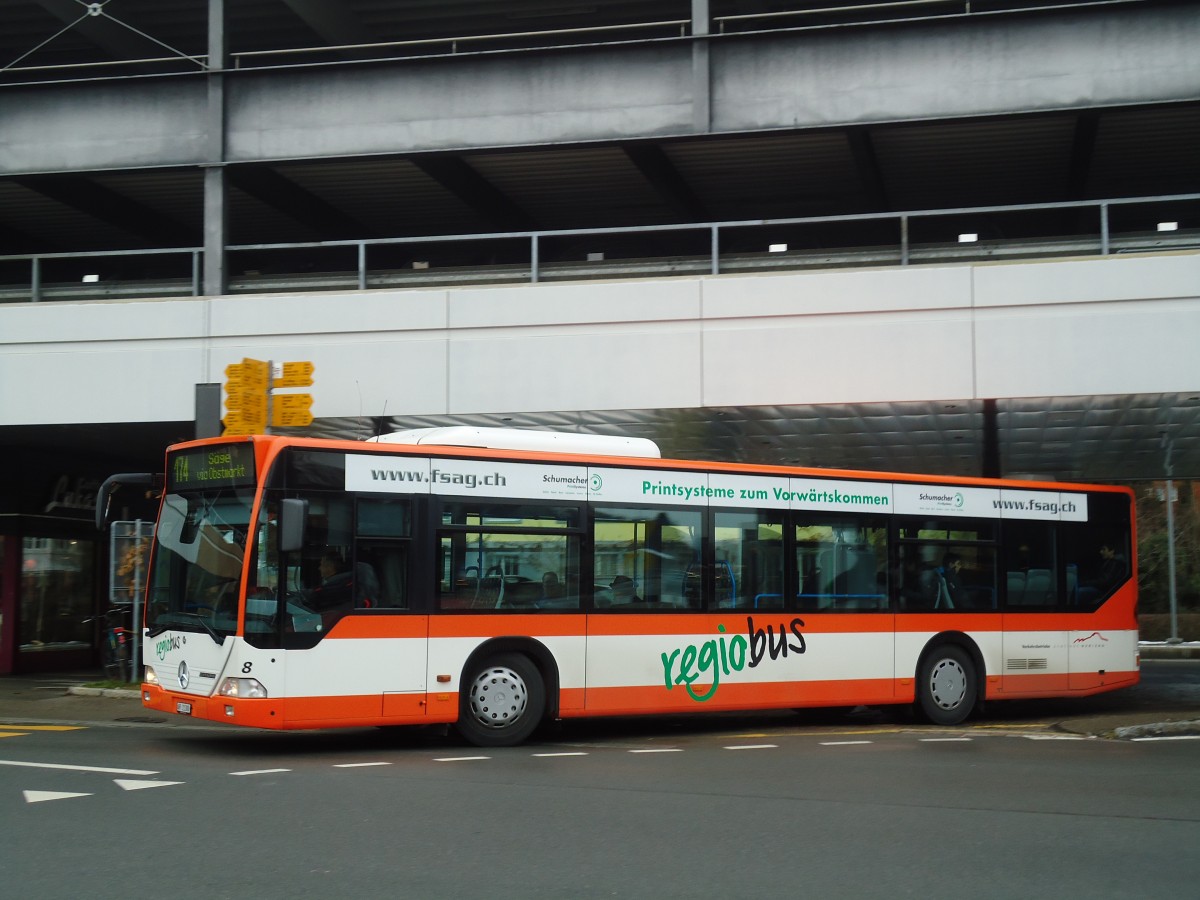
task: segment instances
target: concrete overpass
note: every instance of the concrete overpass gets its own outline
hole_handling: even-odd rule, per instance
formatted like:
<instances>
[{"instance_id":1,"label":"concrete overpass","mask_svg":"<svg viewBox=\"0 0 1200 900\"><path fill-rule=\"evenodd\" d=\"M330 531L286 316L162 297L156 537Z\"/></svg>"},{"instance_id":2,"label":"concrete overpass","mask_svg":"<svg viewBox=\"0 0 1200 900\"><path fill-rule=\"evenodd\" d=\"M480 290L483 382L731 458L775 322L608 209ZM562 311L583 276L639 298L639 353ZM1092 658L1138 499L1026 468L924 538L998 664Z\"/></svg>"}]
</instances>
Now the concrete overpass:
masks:
<instances>
[{"instance_id":1,"label":"concrete overpass","mask_svg":"<svg viewBox=\"0 0 1200 900\"><path fill-rule=\"evenodd\" d=\"M364 436L380 429L461 421L634 433L661 440L669 454L976 475L986 463L989 439L998 439L996 464L1003 473L1123 481L1163 477L1162 433L1175 440L1175 477L1200 476L1200 374L1194 348L1200 329L1200 252L1132 256L503 286L99 302L11 304L0 309L0 430L105 422L94 438L122 443L120 424L161 423L171 437L189 437L197 384L223 381L225 366L244 357L312 361L316 366L312 434Z\"/></svg>"}]
</instances>

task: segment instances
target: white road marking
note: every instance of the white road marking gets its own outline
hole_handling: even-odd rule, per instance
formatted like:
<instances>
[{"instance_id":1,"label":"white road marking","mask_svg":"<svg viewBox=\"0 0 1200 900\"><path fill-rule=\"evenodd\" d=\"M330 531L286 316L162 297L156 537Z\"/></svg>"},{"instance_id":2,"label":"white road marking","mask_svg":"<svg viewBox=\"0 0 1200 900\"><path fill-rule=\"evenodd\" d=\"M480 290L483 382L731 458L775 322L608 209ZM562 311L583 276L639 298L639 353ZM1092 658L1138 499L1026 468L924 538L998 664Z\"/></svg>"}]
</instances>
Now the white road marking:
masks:
<instances>
[{"instance_id":1,"label":"white road marking","mask_svg":"<svg viewBox=\"0 0 1200 900\"><path fill-rule=\"evenodd\" d=\"M141 790L145 789L184 784L184 782L172 781L122 780L124 779L114 779L114 783L126 791Z\"/></svg>"},{"instance_id":2,"label":"white road marking","mask_svg":"<svg viewBox=\"0 0 1200 900\"><path fill-rule=\"evenodd\" d=\"M290 769L282 768L276 768L274 769L250 770L228 773L233 776L243 776L267 774L284 773L290 772Z\"/></svg>"},{"instance_id":3,"label":"white road marking","mask_svg":"<svg viewBox=\"0 0 1200 900\"><path fill-rule=\"evenodd\" d=\"M1088 736L1079 735L1028 734L1019 736L1026 739L1031 740L1064 741L1074 741L1091 740Z\"/></svg>"},{"instance_id":4,"label":"white road marking","mask_svg":"<svg viewBox=\"0 0 1200 900\"><path fill-rule=\"evenodd\" d=\"M759 744L755 745L736 745L726 746L722 749L729 750L749 750L772 749L777 749L779 745L773 744Z\"/></svg>"},{"instance_id":5,"label":"white road marking","mask_svg":"<svg viewBox=\"0 0 1200 900\"><path fill-rule=\"evenodd\" d=\"M391 762L383 761L374 761L372 762L367 762L340 764L334 764L334 768L356 768L365 767L388 766L393 764Z\"/></svg>"},{"instance_id":6,"label":"white road marking","mask_svg":"<svg viewBox=\"0 0 1200 900\"><path fill-rule=\"evenodd\" d=\"M123 775L156 775L160 773L152 770L139 770L116 768L60 764L42 763L8 760L0 760L0 765L74 771L92 772Z\"/></svg>"},{"instance_id":7,"label":"white road marking","mask_svg":"<svg viewBox=\"0 0 1200 900\"><path fill-rule=\"evenodd\" d=\"M535 753L531 755L537 758L575 757L582 756L587 756L588 752L577 751L572 752L563 752Z\"/></svg>"},{"instance_id":8,"label":"white road marking","mask_svg":"<svg viewBox=\"0 0 1200 900\"><path fill-rule=\"evenodd\" d=\"M947 737L943 738L920 738L919 742L971 742L972 739L968 737Z\"/></svg>"},{"instance_id":9,"label":"white road marking","mask_svg":"<svg viewBox=\"0 0 1200 900\"><path fill-rule=\"evenodd\" d=\"M457 757L435 758L434 761L441 762L479 761L488 760L492 757L484 756L465 756L463 757Z\"/></svg>"},{"instance_id":10,"label":"white road marking","mask_svg":"<svg viewBox=\"0 0 1200 900\"><path fill-rule=\"evenodd\" d=\"M27 791L22 792L27 803L35 803L47 801L80 797L93 796L89 793L48 792L50 791Z\"/></svg>"},{"instance_id":11,"label":"white road marking","mask_svg":"<svg viewBox=\"0 0 1200 900\"><path fill-rule=\"evenodd\" d=\"M852 741L842 741L820 742L820 746L840 746L863 745L868 745L873 743L872 741L862 740L856 740Z\"/></svg>"},{"instance_id":12,"label":"white road marking","mask_svg":"<svg viewBox=\"0 0 1200 900\"><path fill-rule=\"evenodd\" d=\"M675 753L678 752L683 752L682 748L656 748L652 749L638 749L627 751L633 754Z\"/></svg>"}]
</instances>

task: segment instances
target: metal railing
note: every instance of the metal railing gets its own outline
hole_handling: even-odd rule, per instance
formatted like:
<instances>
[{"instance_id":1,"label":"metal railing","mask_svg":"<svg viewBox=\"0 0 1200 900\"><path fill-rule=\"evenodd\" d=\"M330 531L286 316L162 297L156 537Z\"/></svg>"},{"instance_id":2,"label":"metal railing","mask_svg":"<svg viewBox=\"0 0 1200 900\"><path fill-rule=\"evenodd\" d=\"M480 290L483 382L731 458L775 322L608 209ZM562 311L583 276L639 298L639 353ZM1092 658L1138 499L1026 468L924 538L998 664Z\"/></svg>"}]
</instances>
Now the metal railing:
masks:
<instances>
[{"instance_id":1,"label":"metal railing","mask_svg":"<svg viewBox=\"0 0 1200 900\"><path fill-rule=\"evenodd\" d=\"M993 2L986 0L881 0L877 2L845 3L712 17L710 29L694 28L692 19L679 18L563 28L553 28L497 33L465 33L430 38L241 51L229 54L233 70L309 64L314 62L347 64L394 59L486 52L493 50L542 49L647 40L711 39L755 32L874 24L932 19L1146 3L1151 0L1060 0L1050 3L1033 0ZM179 53L173 56L71 62L58 64L23 66L11 63L0 68L0 74L40 78L129 77L106 73L123 68L139 74L178 74L182 63L186 74L209 72L208 55Z\"/></svg>"},{"instance_id":2,"label":"metal railing","mask_svg":"<svg viewBox=\"0 0 1200 900\"><path fill-rule=\"evenodd\" d=\"M436 235L360 240L229 245L226 249L228 269L239 271L229 279L228 293L335 290L623 278L715 275L732 272L958 263L975 261L1100 256L1122 253L1200 249L1200 193L1163 196L885 213L583 229ZM202 294L203 247L179 247L144 250L93 251L0 256L0 302L36 302L48 300L198 296ZM313 272L313 260L322 255L342 260ZM1020 229L1007 227L1018 216Z\"/></svg>"},{"instance_id":3,"label":"metal railing","mask_svg":"<svg viewBox=\"0 0 1200 900\"><path fill-rule=\"evenodd\" d=\"M739 14L712 17L718 34L733 33L732 28L749 24L752 29L764 23L783 23L781 27L792 28L817 27L811 24L823 19L822 25L877 24L893 21L1038 11L1071 7L1126 5L1132 3L1143 3L1147 0L1058 0L1050 3L1022 2L989 2L985 0L886 0L879 2L842 4L819 7ZM861 19L866 14L870 19Z\"/></svg>"}]
</instances>

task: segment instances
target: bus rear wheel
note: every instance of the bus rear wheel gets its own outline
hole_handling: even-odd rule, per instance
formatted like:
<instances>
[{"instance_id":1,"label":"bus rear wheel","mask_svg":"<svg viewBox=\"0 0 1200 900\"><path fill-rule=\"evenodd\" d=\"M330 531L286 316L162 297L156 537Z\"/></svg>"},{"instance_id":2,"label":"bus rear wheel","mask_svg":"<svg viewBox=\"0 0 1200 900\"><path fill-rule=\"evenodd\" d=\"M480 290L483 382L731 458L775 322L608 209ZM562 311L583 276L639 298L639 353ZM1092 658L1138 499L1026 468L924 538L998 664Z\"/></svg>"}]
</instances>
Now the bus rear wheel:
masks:
<instances>
[{"instance_id":1,"label":"bus rear wheel","mask_svg":"<svg viewBox=\"0 0 1200 900\"><path fill-rule=\"evenodd\" d=\"M545 691L540 672L527 657L518 653L504 653L489 658L472 670L462 684L459 717L456 730L470 743L484 747L514 746L527 739L539 725L545 708Z\"/></svg>"},{"instance_id":2,"label":"bus rear wheel","mask_svg":"<svg viewBox=\"0 0 1200 900\"><path fill-rule=\"evenodd\" d=\"M932 649L927 653L920 666L917 687L918 694L917 703L919 711L931 723L941 725L956 725L965 720L975 707L978 689L975 667L968 654L961 648L952 644L942 644Z\"/></svg>"}]
</instances>

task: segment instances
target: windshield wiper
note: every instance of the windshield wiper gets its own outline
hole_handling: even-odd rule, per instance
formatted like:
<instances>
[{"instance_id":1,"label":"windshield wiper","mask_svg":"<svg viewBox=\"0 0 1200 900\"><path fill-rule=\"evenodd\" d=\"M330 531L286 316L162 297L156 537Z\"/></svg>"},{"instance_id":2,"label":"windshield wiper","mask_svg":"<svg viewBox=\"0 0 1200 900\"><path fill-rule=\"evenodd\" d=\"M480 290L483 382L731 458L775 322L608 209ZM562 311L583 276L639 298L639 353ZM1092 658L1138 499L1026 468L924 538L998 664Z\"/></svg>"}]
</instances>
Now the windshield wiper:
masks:
<instances>
[{"instance_id":1,"label":"windshield wiper","mask_svg":"<svg viewBox=\"0 0 1200 900\"><path fill-rule=\"evenodd\" d=\"M205 632L219 645L223 645L226 635L215 630L209 623L206 618L196 613L180 612L170 612L159 615L155 623L147 632L147 636L152 638L172 628L183 627L193 624ZM177 621L179 619L185 620L183 622Z\"/></svg>"}]
</instances>

